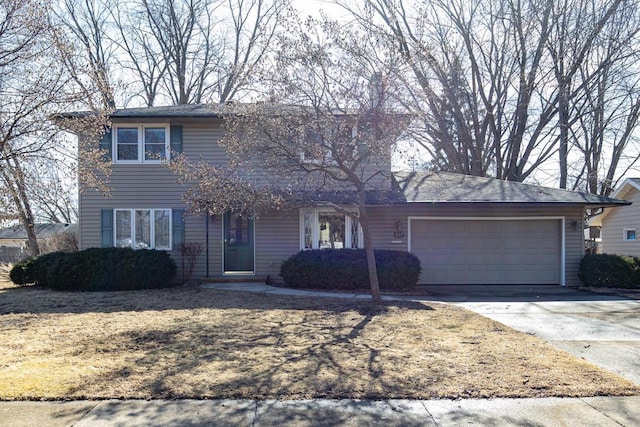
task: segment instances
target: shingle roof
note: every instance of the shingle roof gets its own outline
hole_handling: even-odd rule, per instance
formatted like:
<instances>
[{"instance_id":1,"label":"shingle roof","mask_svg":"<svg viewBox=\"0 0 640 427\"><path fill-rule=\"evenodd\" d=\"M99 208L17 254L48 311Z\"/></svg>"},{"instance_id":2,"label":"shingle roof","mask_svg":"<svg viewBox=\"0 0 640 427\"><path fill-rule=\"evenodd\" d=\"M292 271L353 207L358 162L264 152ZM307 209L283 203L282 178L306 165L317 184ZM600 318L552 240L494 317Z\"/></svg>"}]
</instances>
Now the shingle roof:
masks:
<instances>
[{"instance_id":1,"label":"shingle roof","mask_svg":"<svg viewBox=\"0 0 640 427\"><path fill-rule=\"evenodd\" d=\"M501 203L524 204L551 204L594 206L618 206L631 204L627 201L586 193L538 186L516 182L444 172L431 172L427 173L395 173L394 176L400 189L408 203Z\"/></svg>"},{"instance_id":2,"label":"shingle roof","mask_svg":"<svg viewBox=\"0 0 640 427\"><path fill-rule=\"evenodd\" d=\"M42 224L35 224L36 235L41 239L45 239L63 231L70 232L77 232L77 224L53 223L44 223ZM7 227L0 229L0 239L26 239L27 237L25 229L22 225L14 225L16 226Z\"/></svg>"},{"instance_id":3,"label":"shingle roof","mask_svg":"<svg viewBox=\"0 0 640 427\"><path fill-rule=\"evenodd\" d=\"M111 118L217 118L221 117L218 108L204 104L189 104L185 105L162 106L119 109L114 110L110 115ZM91 115L95 112L87 111L79 111L60 114L53 119L61 118L66 119L70 119L86 117Z\"/></svg>"},{"instance_id":4,"label":"shingle roof","mask_svg":"<svg viewBox=\"0 0 640 427\"><path fill-rule=\"evenodd\" d=\"M297 115L303 112L314 113L319 111L312 107L293 104L286 104L266 102L246 103L231 101L224 104L194 104L162 106L116 109L108 117L118 119L138 119L197 118L221 118L225 115L236 113L241 113L254 108L259 109L260 114L287 115ZM56 119L70 119L86 117L95 113L90 111L78 111L60 114L52 117ZM335 115L358 115L358 111L335 109L330 112ZM400 118L411 117L397 112L396 116Z\"/></svg>"},{"instance_id":5,"label":"shingle roof","mask_svg":"<svg viewBox=\"0 0 640 427\"><path fill-rule=\"evenodd\" d=\"M204 104L189 104L187 105L161 106L155 107L132 108L122 109L117 109L109 116L113 118L199 118L220 118L220 112L218 108Z\"/></svg>"},{"instance_id":6,"label":"shingle roof","mask_svg":"<svg viewBox=\"0 0 640 427\"><path fill-rule=\"evenodd\" d=\"M633 188L640 192L640 178L627 178L622 184L618 186L612 194L612 198L625 197ZM607 215L611 212L611 209L608 209L603 212L593 217L589 221L589 226L602 226L602 222Z\"/></svg>"}]
</instances>

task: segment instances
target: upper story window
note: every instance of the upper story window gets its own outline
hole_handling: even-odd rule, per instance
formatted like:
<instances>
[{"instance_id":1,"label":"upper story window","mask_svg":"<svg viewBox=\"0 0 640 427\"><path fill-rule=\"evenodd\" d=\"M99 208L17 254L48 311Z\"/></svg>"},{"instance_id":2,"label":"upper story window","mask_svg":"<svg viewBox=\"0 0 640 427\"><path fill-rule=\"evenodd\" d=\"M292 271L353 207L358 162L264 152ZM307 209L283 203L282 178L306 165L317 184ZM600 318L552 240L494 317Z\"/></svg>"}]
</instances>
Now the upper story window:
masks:
<instances>
[{"instance_id":1,"label":"upper story window","mask_svg":"<svg viewBox=\"0 0 640 427\"><path fill-rule=\"evenodd\" d=\"M636 229L634 228L623 229L623 240L626 241L635 241L636 239Z\"/></svg>"},{"instance_id":2,"label":"upper story window","mask_svg":"<svg viewBox=\"0 0 640 427\"><path fill-rule=\"evenodd\" d=\"M313 129L307 129L304 133L305 140L300 155L303 162L319 164L326 164L333 163L336 155L343 159L353 156L355 148L354 143L358 135L358 129L356 125L343 124L337 131L326 130L323 132L319 132ZM332 151L337 149L338 153Z\"/></svg>"},{"instance_id":3,"label":"upper story window","mask_svg":"<svg viewBox=\"0 0 640 427\"><path fill-rule=\"evenodd\" d=\"M126 163L157 163L169 157L169 126L164 124L147 124L143 125L120 125L115 127L114 150L115 155L114 158L115 162Z\"/></svg>"},{"instance_id":4,"label":"upper story window","mask_svg":"<svg viewBox=\"0 0 640 427\"><path fill-rule=\"evenodd\" d=\"M301 210L301 250L320 249L348 249L363 248L362 230L357 221L353 220L350 216L339 213L332 209L322 208L317 208L313 209L305 209Z\"/></svg>"}]
</instances>

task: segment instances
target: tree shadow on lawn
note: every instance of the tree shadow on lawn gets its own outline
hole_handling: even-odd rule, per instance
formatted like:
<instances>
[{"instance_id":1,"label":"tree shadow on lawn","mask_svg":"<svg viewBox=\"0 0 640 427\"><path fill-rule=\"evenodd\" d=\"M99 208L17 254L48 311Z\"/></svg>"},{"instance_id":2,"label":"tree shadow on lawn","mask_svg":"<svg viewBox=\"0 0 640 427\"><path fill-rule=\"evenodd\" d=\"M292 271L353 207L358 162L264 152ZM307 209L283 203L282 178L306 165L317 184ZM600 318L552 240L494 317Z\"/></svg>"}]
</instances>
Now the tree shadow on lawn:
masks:
<instances>
[{"instance_id":1,"label":"tree shadow on lawn","mask_svg":"<svg viewBox=\"0 0 640 427\"><path fill-rule=\"evenodd\" d=\"M293 321L282 321L271 328L253 329L251 319L245 320L246 328L237 328L237 323L221 324L216 327L194 323L166 328L129 331L110 337L105 346L114 345L130 356L125 366L120 365L86 380L68 394L75 398L213 399L244 399L359 398L382 399L390 397L410 397L415 390L406 388L410 382L398 382L396 376L385 376L381 365L380 342L362 337L363 331L381 311L366 310L350 320L358 322L338 327L333 322L323 323L320 315L316 314ZM395 362L390 365L402 371L403 355L397 353ZM98 346L103 345L92 337L86 345ZM237 335L229 334L229 330L236 331Z\"/></svg>"},{"instance_id":2,"label":"tree shadow on lawn","mask_svg":"<svg viewBox=\"0 0 640 427\"><path fill-rule=\"evenodd\" d=\"M380 305L374 305L370 299L348 299L317 297L307 297L271 295L239 291L205 290L192 287L179 287L167 289L109 292L71 292L55 291L35 286L0 289L0 315L12 313L51 314L64 314L103 313L203 309L247 309L260 310L281 309L304 310L321 310L335 312L354 310L364 313L382 314L388 307L402 307L417 310L431 310L430 306L420 302L410 301L385 301Z\"/></svg>"}]
</instances>

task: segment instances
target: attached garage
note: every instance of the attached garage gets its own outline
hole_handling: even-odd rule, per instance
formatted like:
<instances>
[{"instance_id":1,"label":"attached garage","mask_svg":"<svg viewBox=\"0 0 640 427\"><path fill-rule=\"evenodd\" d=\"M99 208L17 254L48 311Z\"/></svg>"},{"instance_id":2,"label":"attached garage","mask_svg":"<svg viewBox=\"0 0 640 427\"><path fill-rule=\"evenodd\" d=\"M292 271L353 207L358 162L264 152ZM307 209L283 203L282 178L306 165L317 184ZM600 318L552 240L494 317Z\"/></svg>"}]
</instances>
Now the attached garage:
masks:
<instances>
[{"instance_id":1,"label":"attached garage","mask_svg":"<svg viewBox=\"0 0 640 427\"><path fill-rule=\"evenodd\" d=\"M409 249L420 259L423 269L420 284L480 284L485 285L506 284L564 284L564 238L561 232L564 228L564 219L557 217L530 218L453 218L410 217L408 222L409 236Z\"/></svg>"},{"instance_id":2,"label":"attached garage","mask_svg":"<svg viewBox=\"0 0 640 427\"><path fill-rule=\"evenodd\" d=\"M419 282L423 284L470 285L549 285L576 286L580 284L578 274L579 266L585 250L583 228L585 209L596 209L628 205L627 201L579 192L537 186L516 182L444 172L398 172L393 174L402 197L387 208L381 207L380 219L373 218L370 222L383 233L375 242L378 248L398 249L403 245L420 259L423 270ZM385 239L389 234L394 237Z\"/></svg>"}]
</instances>

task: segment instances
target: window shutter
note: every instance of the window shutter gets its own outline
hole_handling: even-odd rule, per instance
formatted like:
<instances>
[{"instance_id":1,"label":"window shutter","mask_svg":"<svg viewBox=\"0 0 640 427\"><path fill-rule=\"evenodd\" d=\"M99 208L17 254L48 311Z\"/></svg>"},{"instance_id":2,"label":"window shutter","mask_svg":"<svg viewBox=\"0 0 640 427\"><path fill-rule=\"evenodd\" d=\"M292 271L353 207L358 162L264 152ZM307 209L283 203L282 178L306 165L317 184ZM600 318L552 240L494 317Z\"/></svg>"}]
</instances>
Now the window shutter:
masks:
<instances>
[{"instance_id":1,"label":"window shutter","mask_svg":"<svg viewBox=\"0 0 640 427\"><path fill-rule=\"evenodd\" d=\"M113 247L113 209L101 209L101 247Z\"/></svg>"},{"instance_id":2,"label":"window shutter","mask_svg":"<svg viewBox=\"0 0 640 427\"><path fill-rule=\"evenodd\" d=\"M111 161L112 159L112 133L110 128L106 128L101 140L100 145L100 149L103 150L107 151L108 154L105 155L105 160L107 161Z\"/></svg>"},{"instance_id":3,"label":"window shutter","mask_svg":"<svg viewBox=\"0 0 640 427\"><path fill-rule=\"evenodd\" d=\"M185 209L172 209L172 225L173 229L172 231L173 247L176 248L181 244L184 243L185 229L184 221L184 217Z\"/></svg>"},{"instance_id":4,"label":"window shutter","mask_svg":"<svg viewBox=\"0 0 640 427\"><path fill-rule=\"evenodd\" d=\"M183 151L182 127L183 125L170 125L170 147L172 152L178 153L182 153Z\"/></svg>"}]
</instances>

